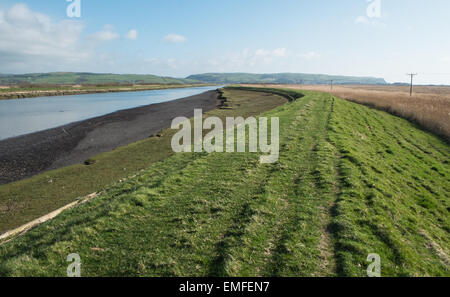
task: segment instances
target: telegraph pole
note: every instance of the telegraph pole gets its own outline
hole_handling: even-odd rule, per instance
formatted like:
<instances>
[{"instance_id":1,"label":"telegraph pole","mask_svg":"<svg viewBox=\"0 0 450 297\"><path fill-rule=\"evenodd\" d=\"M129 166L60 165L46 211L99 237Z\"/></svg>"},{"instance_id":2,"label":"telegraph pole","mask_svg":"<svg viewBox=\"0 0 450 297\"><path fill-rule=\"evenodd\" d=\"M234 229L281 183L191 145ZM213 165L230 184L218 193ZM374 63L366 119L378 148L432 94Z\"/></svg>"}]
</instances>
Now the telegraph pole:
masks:
<instances>
[{"instance_id":1,"label":"telegraph pole","mask_svg":"<svg viewBox=\"0 0 450 297\"><path fill-rule=\"evenodd\" d=\"M411 74L406 74L411 77L410 92L410 96L412 96L413 88L413 77L419 75L416 73L409 73Z\"/></svg>"}]
</instances>

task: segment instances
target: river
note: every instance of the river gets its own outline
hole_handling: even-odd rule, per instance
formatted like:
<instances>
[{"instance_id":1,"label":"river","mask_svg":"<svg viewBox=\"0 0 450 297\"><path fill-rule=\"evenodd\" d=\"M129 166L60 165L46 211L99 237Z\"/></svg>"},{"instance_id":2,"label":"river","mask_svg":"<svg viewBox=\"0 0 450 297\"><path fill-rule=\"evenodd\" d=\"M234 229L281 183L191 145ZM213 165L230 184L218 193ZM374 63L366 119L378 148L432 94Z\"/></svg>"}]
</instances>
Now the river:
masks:
<instances>
[{"instance_id":1,"label":"river","mask_svg":"<svg viewBox=\"0 0 450 297\"><path fill-rule=\"evenodd\" d=\"M0 100L0 140L13 137L44 130L87 119L111 113L115 111L164 102L178 99L195 95L218 88L218 86L211 86L207 87L195 87L175 89L154 90L134 92L102 93L79 95L42 97L25 99L9 100Z\"/></svg>"}]
</instances>

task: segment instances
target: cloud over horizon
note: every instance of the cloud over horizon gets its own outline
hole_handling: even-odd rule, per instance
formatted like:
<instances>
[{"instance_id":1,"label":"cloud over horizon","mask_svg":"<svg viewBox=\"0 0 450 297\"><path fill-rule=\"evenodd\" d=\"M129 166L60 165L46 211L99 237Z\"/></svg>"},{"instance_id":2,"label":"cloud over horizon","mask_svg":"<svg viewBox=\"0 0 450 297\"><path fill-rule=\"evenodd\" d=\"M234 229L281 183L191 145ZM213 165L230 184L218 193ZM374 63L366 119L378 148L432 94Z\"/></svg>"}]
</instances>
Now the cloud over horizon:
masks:
<instances>
[{"instance_id":1,"label":"cloud over horizon","mask_svg":"<svg viewBox=\"0 0 450 297\"><path fill-rule=\"evenodd\" d=\"M22 73L56 71L84 71L89 66L102 64L111 65L111 60L107 53L97 53L96 48L102 43L119 39L120 36L112 25L105 25L101 30L83 38L85 26L81 21L71 20L54 21L49 16L32 10L25 4L19 3L5 10L0 10L0 67L4 73Z\"/></svg>"},{"instance_id":2,"label":"cloud over horizon","mask_svg":"<svg viewBox=\"0 0 450 297\"><path fill-rule=\"evenodd\" d=\"M168 34L162 39L165 41L169 43L183 43L187 41L187 38L181 35L177 34Z\"/></svg>"},{"instance_id":3,"label":"cloud over horizon","mask_svg":"<svg viewBox=\"0 0 450 297\"><path fill-rule=\"evenodd\" d=\"M127 33L126 38L130 40L137 40L138 36L138 34L137 30L133 29L132 29Z\"/></svg>"},{"instance_id":4,"label":"cloud over horizon","mask_svg":"<svg viewBox=\"0 0 450 297\"><path fill-rule=\"evenodd\" d=\"M16 4L6 11L0 10L0 65L2 71L22 68L30 63L32 64L37 62L43 64L58 61L78 61L86 57L88 53L86 50L79 47L79 42L84 25L76 21L67 20L59 22L54 22L47 16L43 14L31 11L26 4Z\"/></svg>"},{"instance_id":5,"label":"cloud over horizon","mask_svg":"<svg viewBox=\"0 0 450 297\"><path fill-rule=\"evenodd\" d=\"M295 52L286 48L267 49L261 48L254 50L244 49L243 51L222 56L210 59L207 62L209 67L219 71L230 72L248 72L252 71L267 72L285 72L293 69L288 67L294 65L294 60L297 64L302 61L310 60L321 57L319 53L312 51L301 53ZM270 67L275 71L269 71Z\"/></svg>"},{"instance_id":6,"label":"cloud over horizon","mask_svg":"<svg viewBox=\"0 0 450 297\"><path fill-rule=\"evenodd\" d=\"M115 33L115 29L113 25L108 24L103 27L102 31L97 32L91 35L90 34L90 39L96 42L102 42L115 40L119 38L120 36L116 31Z\"/></svg>"}]
</instances>

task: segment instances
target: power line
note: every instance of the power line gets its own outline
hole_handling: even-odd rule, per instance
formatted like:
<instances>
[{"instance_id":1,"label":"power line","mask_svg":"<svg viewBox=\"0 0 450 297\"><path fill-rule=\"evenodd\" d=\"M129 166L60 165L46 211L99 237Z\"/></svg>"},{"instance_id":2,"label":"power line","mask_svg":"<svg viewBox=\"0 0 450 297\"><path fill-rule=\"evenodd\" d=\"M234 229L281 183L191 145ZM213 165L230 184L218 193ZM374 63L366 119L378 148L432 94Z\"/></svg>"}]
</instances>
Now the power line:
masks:
<instances>
[{"instance_id":1,"label":"power line","mask_svg":"<svg viewBox=\"0 0 450 297\"><path fill-rule=\"evenodd\" d=\"M409 73L411 74L406 74L411 77L410 92L410 96L412 96L413 88L413 77L419 75L416 73Z\"/></svg>"},{"instance_id":2,"label":"power line","mask_svg":"<svg viewBox=\"0 0 450 297\"><path fill-rule=\"evenodd\" d=\"M421 75L450 75L450 73L421 73Z\"/></svg>"}]
</instances>

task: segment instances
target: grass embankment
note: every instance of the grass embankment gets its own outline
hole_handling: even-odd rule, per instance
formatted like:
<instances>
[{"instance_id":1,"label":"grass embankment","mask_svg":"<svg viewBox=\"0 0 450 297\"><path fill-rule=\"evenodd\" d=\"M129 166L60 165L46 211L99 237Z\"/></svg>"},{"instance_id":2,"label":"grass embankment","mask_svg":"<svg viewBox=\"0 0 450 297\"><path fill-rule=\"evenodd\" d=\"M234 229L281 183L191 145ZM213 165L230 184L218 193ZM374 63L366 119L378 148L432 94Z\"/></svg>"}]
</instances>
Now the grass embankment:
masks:
<instances>
[{"instance_id":1,"label":"grass embankment","mask_svg":"<svg viewBox=\"0 0 450 297\"><path fill-rule=\"evenodd\" d=\"M409 86L333 86L333 90L330 91L330 87L325 85L299 85L288 87L293 88L329 92L336 96L361 104L374 108L379 109L411 121L434 133L444 137L450 144L450 87L418 86L414 88L414 93L410 97Z\"/></svg>"},{"instance_id":2,"label":"grass embankment","mask_svg":"<svg viewBox=\"0 0 450 297\"><path fill-rule=\"evenodd\" d=\"M119 85L97 86L69 86L39 87L12 87L0 89L0 99L16 99L40 97L51 96L79 95L84 94L102 93L123 92L143 91L164 89L185 88L207 86L207 84L175 84L171 85Z\"/></svg>"},{"instance_id":3,"label":"grass embankment","mask_svg":"<svg viewBox=\"0 0 450 297\"><path fill-rule=\"evenodd\" d=\"M159 133L161 137L155 137L91 158L89 166L77 165L45 173L22 181L0 186L0 233L18 227L69 203L82 196L102 190L110 184L127 177L173 154L171 147L171 138L176 131L168 129ZM208 112L207 115L212 115L224 118L228 116L242 116L246 117L257 115L264 111L272 109L287 102L285 98L279 96L266 94L255 99L253 92L239 91L230 91L230 95L224 94L231 98L225 103L226 107Z\"/></svg>"},{"instance_id":4,"label":"grass embankment","mask_svg":"<svg viewBox=\"0 0 450 297\"><path fill-rule=\"evenodd\" d=\"M382 260L382 276L449 275L450 219L449 146L436 137L420 130L407 121L382 112L316 92L304 92L306 97L275 109L263 115L280 117L280 160L274 164L260 164L258 154L179 154L152 165L137 176L111 188L103 195L87 204L71 210L25 235L0 247L0 275L65 275L67 264L65 260L69 253L79 253L82 259L82 275L131 276L352 276L364 276L367 265L366 259L369 253L378 253ZM254 92L254 100L267 96Z\"/></svg>"}]
</instances>

